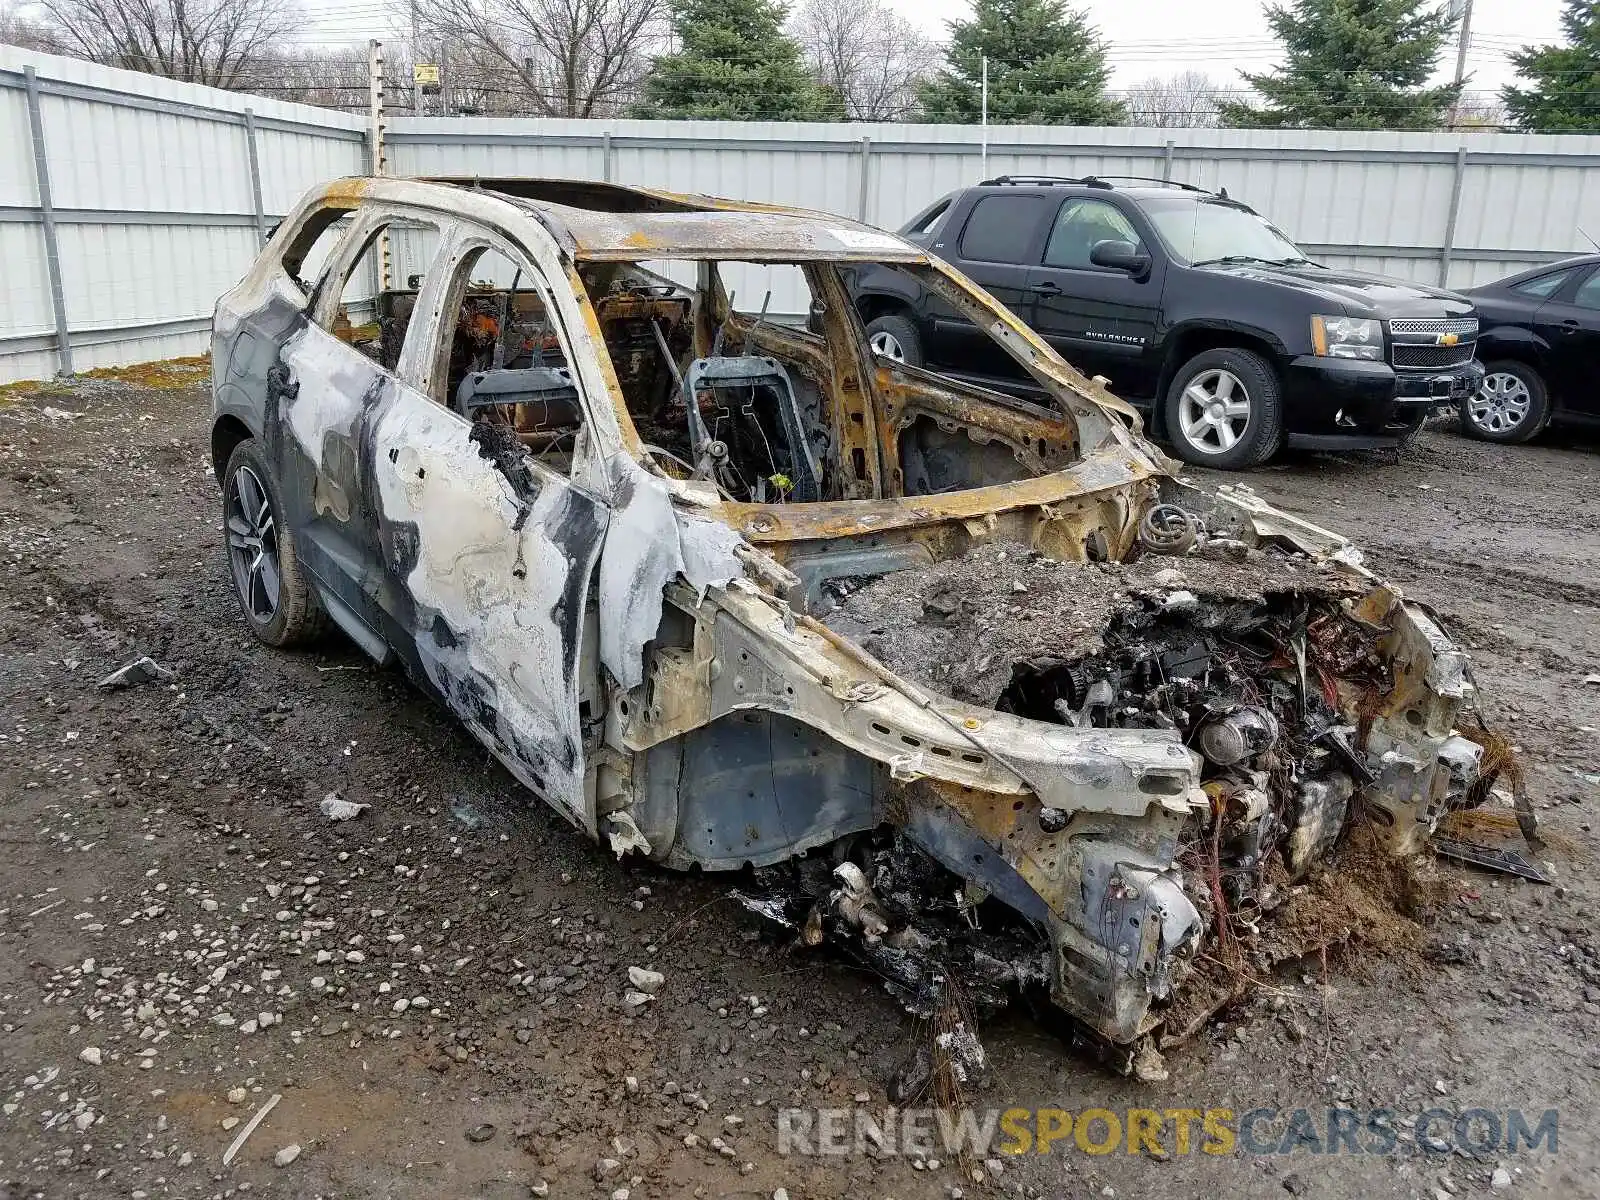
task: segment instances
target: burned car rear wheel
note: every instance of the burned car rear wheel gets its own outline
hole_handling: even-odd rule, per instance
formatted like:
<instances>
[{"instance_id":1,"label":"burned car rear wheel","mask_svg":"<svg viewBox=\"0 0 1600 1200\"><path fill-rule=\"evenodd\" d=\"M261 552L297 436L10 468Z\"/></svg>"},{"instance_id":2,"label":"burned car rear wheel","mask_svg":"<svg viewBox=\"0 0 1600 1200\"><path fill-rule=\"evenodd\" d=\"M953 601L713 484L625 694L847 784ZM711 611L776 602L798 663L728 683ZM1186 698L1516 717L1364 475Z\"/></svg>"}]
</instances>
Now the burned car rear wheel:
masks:
<instances>
[{"instance_id":1,"label":"burned car rear wheel","mask_svg":"<svg viewBox=\"0 0 1600 1200\"><path fill-rule=\"evenodd\" d=\"M280 518L278 491L270 468L254 439L246 439L233 450L224 473L224 528L231 575L241 608L254 634L265 643L279 648L302 643L322 633L326 619L299 569L293 532Z\"/></svg>"}]
</instances>

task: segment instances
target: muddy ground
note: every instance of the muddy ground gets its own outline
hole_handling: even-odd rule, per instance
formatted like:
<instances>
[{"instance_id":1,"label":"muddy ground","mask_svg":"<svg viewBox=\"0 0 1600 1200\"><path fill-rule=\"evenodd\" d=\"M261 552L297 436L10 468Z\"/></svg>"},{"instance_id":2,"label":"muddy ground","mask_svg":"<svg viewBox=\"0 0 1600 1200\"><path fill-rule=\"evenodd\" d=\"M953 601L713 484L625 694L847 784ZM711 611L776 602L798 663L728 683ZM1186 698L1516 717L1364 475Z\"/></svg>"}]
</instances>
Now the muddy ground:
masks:
<instances>
[{"instance_id":1,"label":"muddy ground","mask_svg":"<svg viewBox=\"0 0 1600 1200\"><path fill-rule=\"evenodd\" d=\"M1297 966L1169 1061L1170 1081L1153 1086L1114 1076L1068 1051L1057 1031L1021 1013L985 1027L991 1078L969 1098L981 1107L1257 1109L1393 1108L1394 1154L1178 1154L1169 1124L1162 1150L1089 1155L1064 1139L1051 1152L956 1163L858 1155L829 1159L779 1155L774 1110L789 1106L882 1107L893 1076L925 1036L867 975L838 960L788 953L751 928L718 879L681 878L616 860L519 795L516 786L445 714L337 639L311 653L275 654L254 643L236 611L219 546L220 503L207 458L205 391L90 381L65 390L12 389L0 406L0 1197L330 1196L935 1197L956 1195L1422 1197L1600 1195L1600 944L1595 929L1600 733L1600 551L1600 453L1555 441L1503 450L1432 429L1404 456L1299 457L1250 477L1264 496L1363 540L1376 567L1436 608L1474 655L1490 713L1521 746L1558 883L1544 888L1446 866L1450 899L1427 934L1436 953ZM1429 1109L1560 1110L1557 1152L1424 1152L1407 1115ZM141 653L171 669L172 680L110 693L97 680ZM637 1016L622 1009L629 965L664 972L660 997ZM221 1156L247 1119L275 1094L282 1097L226 1169ZM372 807L337 826L318 811L329 791Z\"/></svg>"}]
</instances>

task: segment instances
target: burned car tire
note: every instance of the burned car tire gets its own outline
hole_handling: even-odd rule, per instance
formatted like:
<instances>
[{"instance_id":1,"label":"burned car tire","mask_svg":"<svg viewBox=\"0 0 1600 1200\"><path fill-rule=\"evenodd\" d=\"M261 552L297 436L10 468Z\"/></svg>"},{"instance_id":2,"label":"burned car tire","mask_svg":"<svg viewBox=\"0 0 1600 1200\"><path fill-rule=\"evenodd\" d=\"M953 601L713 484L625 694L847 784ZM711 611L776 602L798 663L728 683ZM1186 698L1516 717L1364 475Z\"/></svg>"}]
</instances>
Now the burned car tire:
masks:
<instances>
[{"instance_id":1,"label":"burned car tire","mask_svg":"<svg viewBox=\"0 0 1600 1200\"><path fill-rule=\"evenodd\" d=\"M1486 364L1484 380L1479 390L1460 402L1461 427L1467 435L1482 440L1503 444L1517 444L1527 441L1545 425L1549 411L1547 391L1538 371L1520 362L1503 360Z\"/></svg>"},{"instance_id":2,"label":"burned car tire","mask_svg":"<svg viewBox=\"0 0 1600 1200\"><path fill-rule=\"evenodd\" d=\"M1195 355L1178 370L1169 388L1164 411L1167 435L1178 457L1191 464L1222 469L1241 469L1263 464L1276 453L1283 434L1282 389L1271 363L1255 352L1237 348L1218 348Z\"/></svg>"},{"instance_id":3,"label":"burned car tire","mask_svg":"<svg viewBox=\"0 0 1600 1200\"><path fill-rule=\"evenodd\" d=\"M919 368L924 362L919 334L915 325L906 317L894 314L886 314L871 321L866 327L869 344L875 354Z\"/></svg>"},{"instance_id":4,"label":"burned car tire","mask_svg":"<svg viewBox=\"0 0 1600 1200\"><path fill-rule=\"evenodd\" d=\"M243 615L256 637L267 645L282 648L304 643L318 637L326 628L327 616L299 569L293 532L281 518L282 510L276 480L255 439L245 439L230 454L223 481L224 534L231 576Z\"/></svg>"}]
</instances>

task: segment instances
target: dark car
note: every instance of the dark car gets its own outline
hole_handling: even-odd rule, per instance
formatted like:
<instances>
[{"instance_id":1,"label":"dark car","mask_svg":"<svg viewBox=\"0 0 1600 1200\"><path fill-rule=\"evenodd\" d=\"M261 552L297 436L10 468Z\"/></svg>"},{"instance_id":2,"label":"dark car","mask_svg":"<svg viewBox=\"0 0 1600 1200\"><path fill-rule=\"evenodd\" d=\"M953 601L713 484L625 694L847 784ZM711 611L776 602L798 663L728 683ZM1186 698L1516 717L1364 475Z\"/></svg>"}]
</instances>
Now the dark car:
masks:
<instances>
[{"instance_id":1,"label":"dark car","mask_svg":"<svg viewBox=\"0 0 1600 1200\"><path fill-rule=\"evenodd\" d=\"M1529 439L1553 421L1600 423L1600 282L1599 253L1550 263L1465 292L1477 307L1482 326L1478 351L1487 372L1481 389L1460 403L1463 430L1474 437L1501 443L1519 443Z\"/></svg>"},{"instance_id":2,"label":"dark car","mask_svg":"<svg viewBox=\"0 0 1600 1200\"><path fill-rule=\"evenodd\" d=\"M1437 405L1476 395L1483 373L1474 356L1478 324L1471 302L1450 292L1374 275L1328 269L1312 262L1287 237L1244 203L1188 185L1138 181L1127 186L1099 178L1002 177L946 196L907 223L901 235L929 248L989 290L1085 374L1104 376L1117 394L1152 413L1154 429L1188 462L1223 468L1249 467L1266 461L1284 445L1316 449L1376 448L1397 445ZM855 272L851 290L877 352L910 363L1012 389L1027 382L1010 360L947 303L891 268Z\"/></svg>"}]
</instances>

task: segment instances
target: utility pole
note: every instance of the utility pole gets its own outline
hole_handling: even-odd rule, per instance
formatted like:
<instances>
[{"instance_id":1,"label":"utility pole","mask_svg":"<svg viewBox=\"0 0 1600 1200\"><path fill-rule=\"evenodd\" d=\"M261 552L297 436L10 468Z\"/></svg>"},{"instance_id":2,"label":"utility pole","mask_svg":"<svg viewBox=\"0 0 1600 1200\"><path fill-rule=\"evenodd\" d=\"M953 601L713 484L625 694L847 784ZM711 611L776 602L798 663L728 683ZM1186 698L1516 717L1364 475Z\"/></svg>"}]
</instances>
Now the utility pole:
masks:
<instances>
[{"instance_id":1,"label":"utility pole","mask_svg":"<svg viewBox=\"0 0 1600 1200\"><path fill-rule=\"evenodd\" d=\"M387 118L385 108L385 63L382 43L375 39L369 41L369 134L370 174L374 177L388 175L386 147ZM386 226L379 234L379 252L375 264L375 291L389 291L392 275L391 249Z\"/></svg>"},{"instance_id":2,"label":"utility pole","mask_svg":"<svg viewBox=\"0 0 1600 1200\"><path fill-rule=\"evenodd\" d=\"M420 62L420 20L417 0L410 0L411 32L411 42L410 46L413 71L412 112L414 116L422 115L422 84L416 77L416 67Z\"/></svg>"},{"instance_id":3,"label":"utility pole","mask_svg":"<svg viewBox=\"0 0 1600 1200\"><path fill-rule=\"evenodd\" d=\"M437 105L437 116L452 116L449 98L448 44L446 39L441 38L438 47L438 56L437 61L439 73Z\"/></svg>"},{"instance_id":4,"label":"utility pole","mask_svg":"<svg viewBox=\"0 0 1600 1200\"><path fill-rule=\"evenodd\" d=\"M981 60L981 110L980 115L981 143L980 158L981 162L980 181L987 179L988 135L987 123L989 86L987 55L982 55Z\"/></svg>"},{"instance_id":5,"label":"utility pole","mask_svg":"<svg viewBox=\"0 0 1600 1200\"><path fill-rule=\"evenodd\" d=\"M1453 0L1447 12L1452 15L1459 15L1458 38L1458 51L1454 79L1455 86L1458 90L1456 99L1452 104L1449 120L1450 127L1454 129L1458 125L1460 106L1460 89L1464 82L1468 50L1470 46L1472 5L1473 0Z\"/></svg>"}]
</instances>

